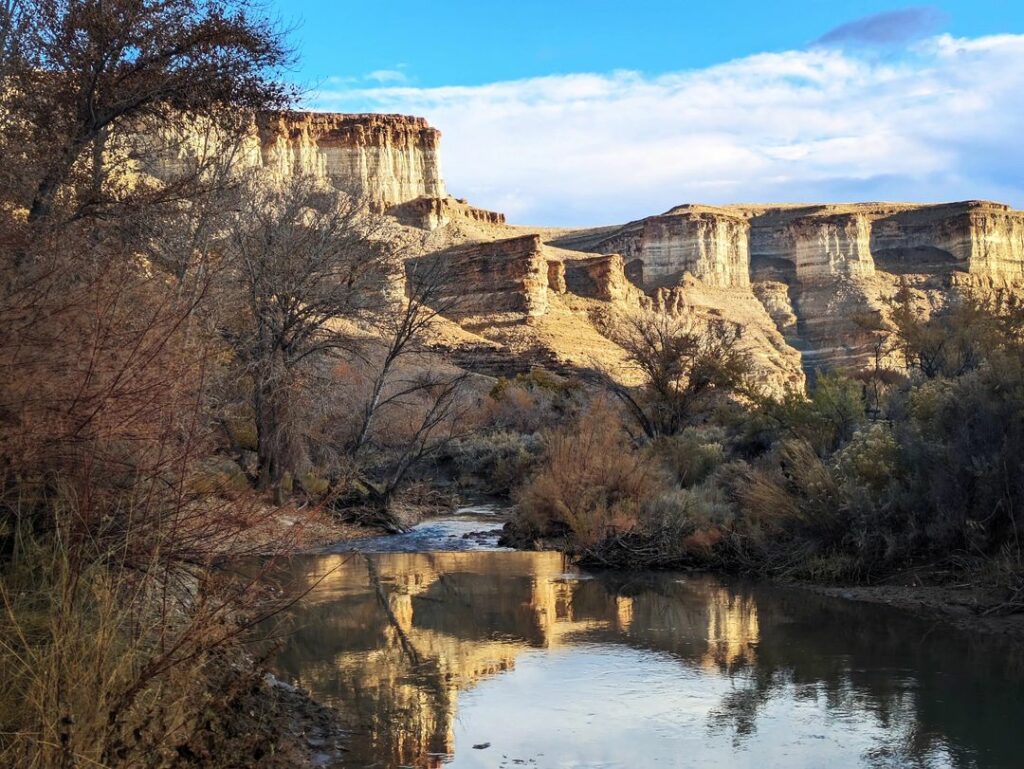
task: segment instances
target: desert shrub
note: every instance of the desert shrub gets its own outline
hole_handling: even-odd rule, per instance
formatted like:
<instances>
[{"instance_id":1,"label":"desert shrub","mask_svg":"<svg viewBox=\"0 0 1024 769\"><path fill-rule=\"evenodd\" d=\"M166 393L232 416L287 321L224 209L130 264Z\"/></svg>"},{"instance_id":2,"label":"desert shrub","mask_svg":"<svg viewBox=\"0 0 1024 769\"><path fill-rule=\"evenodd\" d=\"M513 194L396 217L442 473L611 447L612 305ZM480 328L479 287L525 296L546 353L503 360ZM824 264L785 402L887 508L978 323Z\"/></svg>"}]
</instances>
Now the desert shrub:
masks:
<instances>
[{"instance_id":1,"label":"desert shrub","mask_svg":"<svg viewBox=\"0 0 1024 769\"><path fill-rule=\"evenodd\" d=\"M473 435L452 441L446 449L446 456L452 461L461 484L480 487L489 493L508 494L517 486L525 481L537 463L543 451L542 441L537 434L523 434L506 430Z\"/></svg>"},{"instance_id":2,"label":"desert shrub","mask_svg":"<svg viewBox=\"0 0 1024 769\"><path fill-rule=\"evenodd\" d=\"M736 463L720 476L736 511L731 540L734 556L740 564L763 571L796 573L804 562L835 547L841 537L841 500L839 486L831 469L820 459L812 446L806 441L791 439L780 443L773 452L752 464Z\"/></svg>"},{"instance_id":3,"label":"desert shrub","mask_svg":"<svg viewBox=\"0 0 1024 769\"><path fill-rule=\"evenodd\" d=\"M677 435L658 438L649 445L650 454L660 460L681 486L688 488L700 483L725 461L725 435L723 429L713 426L700 428L690 427Z\"/></svg>"},{"instance_id":4,"label":"desert shrub","mask_svg":"<svg viewBox=\"0 0 1024 769\"><path fill-rule=\"evenodd\" d=\"M576 544L584 547L593 546L610 534L632 530L636 526L644 505L668 485L654 463L630 445L617 412L605 401L597 401L572 425L553 432L546 437L544 458L532 478L517 494L518 508L517 525L528 531L546 535L557 534L569 535Z\"/></svg>"},{"instance_id":5,"label":"desert shrub","mask_svg":"<svg viewBox=\"0 0 1024 769\"><path fill-rule=\"evenodd\" d=\"M834 464L839 478L848 486L866 489L877 499L886 491L899 469L899 447L890 425L883 423L872 423L857 431L850 442L835 455Z\"/></svg>"},{"instance_id":6,"label":"desert shrub","mask_svg":"<svg viewBox=\"0 0 1024 769\"><path fill-rule=\"evenodd\" d=\"M563 378L540 369L533 369L528 373L509 378L500 378L488 393L487 420L491 426L500 430L509 430L525 433L533 433L564 421L576 413L582 399L581 388L577 382Z\"/></svg>"},{"instance_id":7,"label":"desert shrub","mask_svg":"<svg viewBox=\"0 0 1024 769\"><path fill-rule=\"evenodd\" d=\"M790 393L779 400L770 400L761 404L763 419L774 426L775 438L797 438L811 445L819 456L827 456L848 442L865 419L864 384L837 372L819 373L808 397L798 393ZM763 421L759 424L763 430L766 426Z\"/></svg>"},{"instance_id":8,"label":"desert shrub","mask_svg":"<svg viewBox=\"0 0 1024 769\"><path fill-rule=\"evenodd\" d=\"M1016 365L986 366L948 383L930 382L910 393L906 419L898 425L901 460L908 474L901 482L902 497L897 500L911 524L922 531L929 550L935 553L952 549L975 555L993 555L1004 543L1013 542L1019 549L1019 523L1015 515L1024 500L1024 382Z\"/></svg>"},{"instance_id":9,"label":"desert shrub","mask_svg":"<svg viewBox=\"0 0 1024 769\"><path fill-rule=\"evenodd\" d=\"M734 519L734 510L722 487L713 480L685 489L672 489L655 496L644 506L639 528L652 541L658 543L659 552L657 565L721 565L723 555L722 548Z\"/></svg>"}]
</instances>

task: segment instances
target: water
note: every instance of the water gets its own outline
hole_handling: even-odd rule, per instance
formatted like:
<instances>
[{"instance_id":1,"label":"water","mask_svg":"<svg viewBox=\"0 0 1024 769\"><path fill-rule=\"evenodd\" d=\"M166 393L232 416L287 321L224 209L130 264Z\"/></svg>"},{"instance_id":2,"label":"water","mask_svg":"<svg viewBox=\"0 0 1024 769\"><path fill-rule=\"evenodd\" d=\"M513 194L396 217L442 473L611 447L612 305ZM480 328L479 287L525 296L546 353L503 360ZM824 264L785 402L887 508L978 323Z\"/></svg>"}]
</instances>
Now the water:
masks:
<instances>
[{"instance_id":1,"label":"water","mask_svg":"<svg viewBox=\"0 0 1024 769\"><path fill-rule=\"evenodd\" d=\"M1024 766L1024 670L1015 647L910 618L892 609L822 597L807 592L682 574L588 575L571 568L559 554L491 550L493 539L461 535L491 528L486 512L470 521L455 519L381 543L393 552L327 554L296 559L280 578L295 588L315 587L286 619L287 643L275 662L280 672L341 709L352 730L345 767L551 768L596 767L828 768L1019 768Z\"/></svg>"}]
</instances>

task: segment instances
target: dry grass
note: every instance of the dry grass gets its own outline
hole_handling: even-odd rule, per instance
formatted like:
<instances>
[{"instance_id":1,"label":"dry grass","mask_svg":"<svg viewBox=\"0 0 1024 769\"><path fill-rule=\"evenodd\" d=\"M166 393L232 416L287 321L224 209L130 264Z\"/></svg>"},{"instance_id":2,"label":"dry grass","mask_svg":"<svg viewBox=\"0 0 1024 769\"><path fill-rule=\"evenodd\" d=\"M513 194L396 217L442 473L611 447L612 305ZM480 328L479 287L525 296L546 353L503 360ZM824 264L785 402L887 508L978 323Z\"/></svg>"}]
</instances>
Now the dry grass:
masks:
<instances>
[{"instance_id":1,"label":"dry grass","mask_svg":"<svg viewBox=\"0 0 1024 769\"><path fill-rule=\"evenodd\" d=\"M0 585L0 765L33 769L80 767L171 767L189 765L192 758L207 753L216 766L228 766L271 748L248 743L267 739L261 735L230 737L227 723L242 696L253 688L256 674L242 654L238 642L251 623L258 594L252 583L203 569L170 568L164 563L153 563L146 571L111 568L115 556L85 562L60 534L43 537L18 532L14 555L5 567Z\"/></svg>"}]
</instances>

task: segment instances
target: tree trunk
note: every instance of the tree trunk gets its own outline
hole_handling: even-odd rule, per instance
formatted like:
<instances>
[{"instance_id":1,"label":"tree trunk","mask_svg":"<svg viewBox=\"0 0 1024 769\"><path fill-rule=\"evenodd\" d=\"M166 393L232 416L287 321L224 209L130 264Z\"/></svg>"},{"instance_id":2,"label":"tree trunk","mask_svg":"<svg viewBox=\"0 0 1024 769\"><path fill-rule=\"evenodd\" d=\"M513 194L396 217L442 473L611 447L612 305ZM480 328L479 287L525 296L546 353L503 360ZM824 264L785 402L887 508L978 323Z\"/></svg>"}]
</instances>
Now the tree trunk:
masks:
<instances>
[{"instance_id":1,"label":"tree trunk","mask_svg":"<svg viewBox=\"0 0 1024 769\"><path fill-rule=\"evenodd\" d=\"M54 199L60 187L64 182L85 146L85 142L81 140L74 140L67 147L61 156L47 172L40 182L32 201L28 216L28 221L33 222L39 221L48 217L52 209Z\"/></svg>"},{"instance_id":2,"label":"tree trunk","mask_svg":"<svg viewBox=\"0 0 1024 769\"><path fill-rule=\"evenodd\" d=\"M257 442L257 488L263 490L279 485L283 475L279 454L280 436L279 414L275 401L275 394L272 387L264 383L257 383L254 395L254 414Z\"/></svg>"}]
</instances>

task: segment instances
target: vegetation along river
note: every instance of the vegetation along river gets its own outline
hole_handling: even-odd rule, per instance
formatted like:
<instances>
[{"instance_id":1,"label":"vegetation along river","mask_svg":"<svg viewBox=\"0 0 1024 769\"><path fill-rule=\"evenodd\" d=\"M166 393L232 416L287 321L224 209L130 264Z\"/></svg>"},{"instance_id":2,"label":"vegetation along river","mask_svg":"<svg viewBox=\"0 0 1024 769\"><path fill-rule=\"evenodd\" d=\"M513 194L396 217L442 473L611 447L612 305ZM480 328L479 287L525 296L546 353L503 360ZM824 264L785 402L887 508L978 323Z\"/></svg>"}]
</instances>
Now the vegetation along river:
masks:
<instances>
[{"instance_id":1,"label":"vegetation along river","mask_svg":"<svg viewBox=\"0 0 1024 769\"><path fill-rule=\"evenodd\" d=\"M352 730L345 756L350 767L618 767L955 768L1020 768L1024 736L1006 724L1024 724L1024 655L1009 642L971 635L885 607L820 596L805 591L684 573L595 574L578 571L555 552L516 552L497 548L493 531L499 523L487 509L429 522L406 535L360 542L360 551L304 556L293 560L279 578L292 588L315 586L281 621L285 644L275 661L279 672L340 709Z\"/></svg>"}]
</instances>

